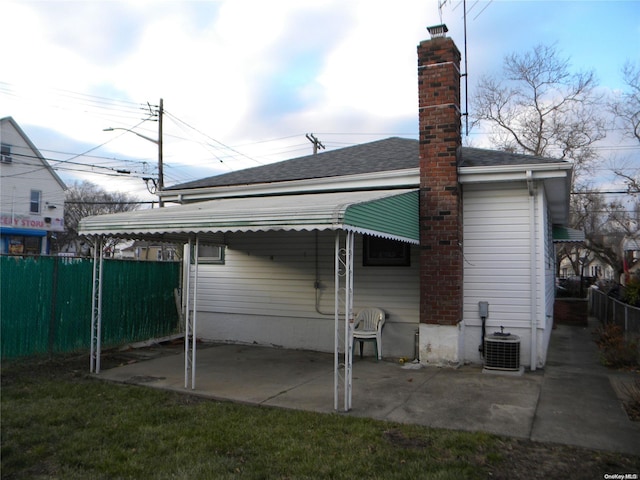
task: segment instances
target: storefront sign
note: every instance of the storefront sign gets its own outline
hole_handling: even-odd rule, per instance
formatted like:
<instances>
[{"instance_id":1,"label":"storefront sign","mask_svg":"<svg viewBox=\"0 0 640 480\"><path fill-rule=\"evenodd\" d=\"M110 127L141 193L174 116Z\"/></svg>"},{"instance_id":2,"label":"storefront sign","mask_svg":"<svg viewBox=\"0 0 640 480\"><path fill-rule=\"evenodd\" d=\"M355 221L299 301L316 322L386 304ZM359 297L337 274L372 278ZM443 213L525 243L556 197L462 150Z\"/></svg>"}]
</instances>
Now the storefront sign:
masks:
<instances>
[{"instance_id":1,"label":"storefront sign","mask_svg":"<svg viewBox=\"0 0 640 480\"><path fill-rule=\"evenodd\" d=\"M62 218L48 217L33 215L14 215L3 213L0 216L0 226L7 228L14 228L29 229L51 231L64 231L64 223Z\"/></svg>"}]
</instances>

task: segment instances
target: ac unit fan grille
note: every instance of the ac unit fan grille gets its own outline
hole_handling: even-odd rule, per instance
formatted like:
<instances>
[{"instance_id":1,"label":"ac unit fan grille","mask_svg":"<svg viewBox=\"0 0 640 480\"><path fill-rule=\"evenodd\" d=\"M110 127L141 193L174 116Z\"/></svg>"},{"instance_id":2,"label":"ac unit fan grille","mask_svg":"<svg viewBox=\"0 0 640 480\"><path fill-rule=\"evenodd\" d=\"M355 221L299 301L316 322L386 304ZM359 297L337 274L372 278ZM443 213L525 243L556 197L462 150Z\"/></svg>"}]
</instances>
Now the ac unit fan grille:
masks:
<instances>
[{"instance_id":1,"label":"ac unit fan grille","mask_svg":"<svg viewBox=\"0 0 640 480\"><path fill-rule=\"evenodd\" d=\"M485 368L490 369L516 371L520 369L520 340L518 336L514 335L490 335L485 338L484 346Z\"/></svg>"}]
</instances>

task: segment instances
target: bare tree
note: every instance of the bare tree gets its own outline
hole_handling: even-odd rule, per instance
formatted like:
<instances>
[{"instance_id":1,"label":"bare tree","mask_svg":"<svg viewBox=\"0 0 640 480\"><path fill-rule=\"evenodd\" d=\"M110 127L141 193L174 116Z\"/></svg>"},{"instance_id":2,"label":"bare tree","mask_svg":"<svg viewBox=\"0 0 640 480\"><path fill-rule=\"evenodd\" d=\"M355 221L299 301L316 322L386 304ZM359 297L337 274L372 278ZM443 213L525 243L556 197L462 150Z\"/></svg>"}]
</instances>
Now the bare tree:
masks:
<instances>
[{"instance_id":1,"label":"bare tree","mask_svg":"<svg viewBox=\"0 0 640 480\"><path fill-rule=\"evenodd\" d=\"M608 262L616 271L619 277L624 271L625 258L628 249L626 243L638 238L640 233L640 203L637 201L631 206L625 204L618 199L609 203L606 210L607 216L607 224L601 231L599 236L595 236L589 243L589 247L600 258Z\"/></svg>"},{"instance_id":2,"label":"bare tree","mask_svg":"<svg viewBox=\"0 0 640 480\"><path fill-rule=\"evenodd\" d=\"M626 62L622 69L622 75L626 88L613 97L609 104L609 109L614 116L615 125L620 128L624 137L635 140L640 143L640 64L630 62ZM626 184L628 193L635 194L640 193L640 169L636 168L627 168L626 164L621 167L612 169L616 176L618 177Z\"/></svg>"},{"instance_id":3,"label":"bare tree","mask_svg":"<svg viewBox=\"0 0 640 480\"><path fill-rule=\"evenodd\" d=\"M74 251L78 254L88 254L88 249L92 246L89 240L78 236L78 226L80 221L87 216L130 211L138 208L139 202L136 198L125 193L117 192L109 192L90 182L85 181L75 183L66 191L64 220L65 224L65 232L58 236L57 242L61 251ZM116 240L110 240L106 248L113 248L119 242Z\"/></svg>"},{"instance_id":4,"label":"bare tree","mask_svg":"<svg viewBox=\"0 0 640 480\"><path fill-rule=\"evenodd\" d=\"M495 147L508 151L571 161L574 167L572 190L581 193L572 196L570 225L585 232L586 244L566 244L558 250L558 265L564 257L570 261L575 275L580 276L584 265L594 258L601 258L614 266L619 255L609 244L617 235L607 237L602 235L610 230L611 223L607 219L607 207L600 196L592 194L587 180L590 169L596 158L594 144L606 137L606 119L603 113L603 98L595 92L597 82L593 71L574 73L570 70L569 60L561 56L555 46L538 45L528 52L511 54L504 58L502 76L484 76L472 101L474 125L489 127L491 141Z\"/></svg>"},{"instance_id":5,"label":"bare tree","mask_svg":"<svg viewBox=\"0 0 640 480\"><path fill-rule=\"evenodd\" d=\"M596 80L593 72L571 73L568 59L561 58L555 46L538 45L530 52L505 56L503 67L503 75L499 78L488 76L481 78L472 102L474 124L482 124L491 128L491 142L499 149L526 154L559 158L573 161L576 175L586 168L595 157L592 145L605 137L605 122L598 109L601 98L595 94Z\"/></svg>"},{"instance_id":6,"label":"bare tree","mask_svg":"<svg viewBox=\"0 0 640 480\"><path fill-rule=\"evenodd\" d=\"M558 257L568 259L572 267L574 275L580 276L582 272L582 266L596 259L612 267L618 282L624 270L625 244L628 240L638 238L640 231L640 202L636 202L632 205L626 205L619 199L606 202L603 196L589 187L578 187L577 191L572 195L571 216L570 222L573 227L583 231L585 235L585 244L563 244L558 251Z\"/></svg>"},{"instance_id":7,"label":"bare tree","mask_svg":"<svg viewBox=\"0 0 640 480\"><path fill-rule=\"evenodd\" d=\"M620 93L614 98L610 104L610 110L615 116L617 121L623 130L623 134L640 142L640 65L627 61L622 69L622 74L624 82L626 86L626 90Z\"/></svg>"},{"instance_id":8,"label":"bare tree","mask_svg":"<svg viewBox=\"0 0 640 480\"><path fill-rule=\"evenodd\" d=\"M562 243L558 245L557 252L558 266L564 258L569 262L574 276L583 276L583 267L596 258L609 262L590 249L590 245L598 249L598 244L603 246L599 250L605 251L603 243L605 239L602 234L607 224L607 206L602 196L595 192L590 185L575 186L576 190L570 198L570 225L574 228L582 231L585 236L585 242Z\"/></svg>"}]
</instances>

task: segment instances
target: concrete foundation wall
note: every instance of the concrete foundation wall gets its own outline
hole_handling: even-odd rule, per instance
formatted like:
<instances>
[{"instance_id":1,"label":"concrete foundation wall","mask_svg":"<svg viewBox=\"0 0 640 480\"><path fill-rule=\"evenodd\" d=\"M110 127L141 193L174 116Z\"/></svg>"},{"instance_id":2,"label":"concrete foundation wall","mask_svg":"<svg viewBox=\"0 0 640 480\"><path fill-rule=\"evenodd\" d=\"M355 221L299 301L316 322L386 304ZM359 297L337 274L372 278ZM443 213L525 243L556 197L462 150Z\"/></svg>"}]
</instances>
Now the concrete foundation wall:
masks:
<instances>
[{"instance_id":1,"label":"concrete foundation wall","mask_svg":"<svg viewBox=\"0 0 640 480\"><path fill-rule=\"evenodd\" d=\"M442 325L420 324L420 363L427 365L454 366L463 362L464 356L464 324L452 325Z\"/></svg>"}]
</instances>

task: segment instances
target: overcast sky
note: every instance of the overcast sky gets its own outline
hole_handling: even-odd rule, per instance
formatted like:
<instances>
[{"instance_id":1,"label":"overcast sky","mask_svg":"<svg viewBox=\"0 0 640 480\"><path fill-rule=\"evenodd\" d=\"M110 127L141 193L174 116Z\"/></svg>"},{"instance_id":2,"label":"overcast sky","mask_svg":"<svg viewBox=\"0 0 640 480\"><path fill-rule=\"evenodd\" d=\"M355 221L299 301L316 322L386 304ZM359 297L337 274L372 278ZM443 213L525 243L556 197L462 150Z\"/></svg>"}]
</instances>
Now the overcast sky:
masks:
<instances>
[{"instance_id":1,"label":"overcast sky","mask_svg":"<svg viewBox=\"0 0 640 480\"><path fill-rule=\"evenodd\" d=\"M132 129L155 140L158 124L144 119L162 97L165 101L164 137L165 185L170 185L242 168L309 154L313 151L304 134L313 132L329 150L392 136L417 138L417 44L429 36L425 27L445 22L460 50L464 50L463 0L448 0L440 10L437 0L344 0L109 1L3 0L0 4L2 59L0 82L0 117L12 116L67 183L83 179L150 199L141 176L157 176L157 147L152 143L121 130L105 132L106 127ZM640 1L568 1L466 0L469 95L480 76L499 72L505 55L532 49L537 44L554 44L571 62L573 71L594 69L604 91L616 91L623 87L620 69L626 60L640 60ZM602 157L640 168L639 148L621 148L618 139L609 138L600 145ZM478 146L487 146L481 132L473 130L467 140ZM132 171L129 175L118 174L116 170Z\"/></svg>"}]
</instances>

